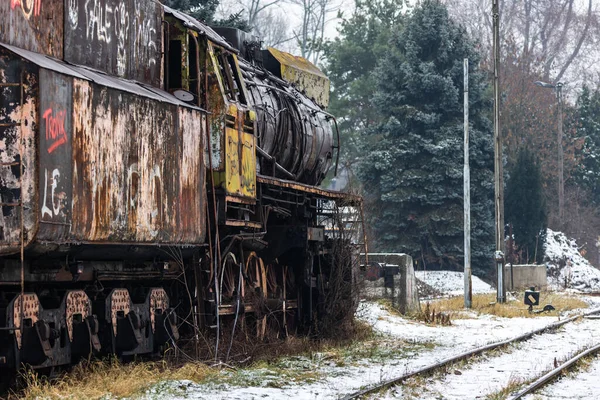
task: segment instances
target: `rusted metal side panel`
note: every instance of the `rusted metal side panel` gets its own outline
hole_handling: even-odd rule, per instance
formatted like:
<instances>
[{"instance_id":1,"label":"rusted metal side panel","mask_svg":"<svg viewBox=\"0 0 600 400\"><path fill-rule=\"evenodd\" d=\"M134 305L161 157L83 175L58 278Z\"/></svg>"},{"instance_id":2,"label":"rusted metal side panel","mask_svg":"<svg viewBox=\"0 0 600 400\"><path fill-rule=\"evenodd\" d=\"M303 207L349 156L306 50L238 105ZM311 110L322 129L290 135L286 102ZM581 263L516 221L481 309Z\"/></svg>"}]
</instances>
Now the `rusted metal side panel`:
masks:
<instances>
[{"instance_id":1,"label":"rusted metal side panel","mask_svg":"<svg viewBox=\"0 0 600 400\"><path fill-rule=\"evenodd\" d=\"M215 54L214 46L210 42L206 44L206 52L201 52L202 55L206 54L206 59L202 60L206 67L207 83L206 106L211 112L209 126L210 131L212 166L208 165L209 160L208 153L205 158L207 167L212 167L213 171L225 172L225 117L227 113L227 109L223 93L224 91L220 76L217 72L218 64Z\"/></svg>"},{"instance_id":2,"label":"rusted metal side panel","mask_svg":"<svg viewBox=\"0 0 600 400\"><path fill-rule=\"evenodd\" d=\"M71 146L72 134L72 82L73 78L47 70L40 69L40 91L39 152L40 172L39 181L40 207L39 213L40 225L38 239L61 240L66 239L70 229L70 221L72 194L71 188L72 174L72 150Z\"/></svg>"},{"instance_id":3,"label":"rusted metal side panel","mask_svg":"<svg viewBox=\"0 0 600 400\"><path fill-rule=\"evenodd\" d=\"M64 56L65 60L76 64L89 66L117 76L144 82L157 87L161 86L162 18L162 5L151 0L88 0L82 1L70 0L66 2L67 16L64 26L65 49Z\"/></svg>"},{"instance_id":4,"label":"rusted metal side panel","mask_svg":"<svg viewBox=\"0 0 600 400\"><path fill-rule=\"evenodd\" d=\"M76 80L74 86L73 118L74 122L73 156L74 160L73 185L73 213L72 240L91 242L116 242L177 244L181 243L198 244L203 242L205 230L204 168L203 159L203 114L194 110L182 110L174 106Z\"/></svg>"},{"instance_id":5,"label":"rusted metal side panel","mask_svg":"<svg viewBox=\"0 0 600 400\"><path fill-rule=\"evenodd\" d=\"M0 2L0 42L7 43L22 48L58 58L63 58L63 13L64 9L63 0L7 0Z\"/></svg>"},{"instance_id":6,"label":"rusted metal side panel","mask_svg":"<svg viewBox=\"0 0 600 400\"><path fill-rule=\"evenodd\" d=\"M2 203L0 219L0 254L18 253L21 245L21 226L23 221L25 246L34 238L37 228L37 191L36 134L38 122L38 109L37 104L38 82L37 68L4 49L0 49L0 203ZM21 221L21 211L24 215Z\"/></svg>"},{"instance_id":7,"label":"rusted metal side panel","mask_svg":"<svg viewBox=\"0 0 600 400\"><path fill-rule=\"evenodd\" d=\"M181 139L182 147L176 170L181 172L172 175L179 177L179 212L180 242L185 242L190 238L204 240L205 234L206 222L206 170L203 159L206 139L205 129L206 125L205 115L183 108L179 108L179 135Z\"/></svg>"}]
</instances>

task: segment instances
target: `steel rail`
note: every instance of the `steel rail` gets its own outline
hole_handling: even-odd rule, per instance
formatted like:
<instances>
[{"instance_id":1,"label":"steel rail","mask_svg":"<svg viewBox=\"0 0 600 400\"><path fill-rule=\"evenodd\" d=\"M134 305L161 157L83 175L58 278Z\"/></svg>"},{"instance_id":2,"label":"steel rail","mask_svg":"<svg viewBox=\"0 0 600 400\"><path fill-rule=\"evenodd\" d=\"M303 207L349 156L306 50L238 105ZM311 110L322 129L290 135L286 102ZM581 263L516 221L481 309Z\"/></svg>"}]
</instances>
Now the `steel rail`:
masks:
<instances>
[{"instance_id":1,"label":"steel rail","mask_svg":"<svg viewBox=\"0 0 600 400\"><path fill-rule=\"evenodd\" d=\"M586 350L579 353L575 356L570 359L551 371L547 373L528 386L523 389L513 396L508 398L507 400L516 400L521 399L524 395L532 393L536 390L544 386L550 382L565 370L569 368L578 362L582 358L600 351L600 344L598 344Z\"/></svg>"},{"instance_id":2,"label":"steel rail","mask_svg":"<svg viewBox=\"0 0 600 400\"><path fill-rule=\"evenodd\" d=\"M354 399L386 389L396 385L409 378L430 373L441 368L483 353L492 350L505 346L512 343L527 340L534 336L560 327L566 324L574 321L582 317L586 317L590 315L600 313L600 307L588 312L570 317L564 320L556 322L512 338L480 347L443 360L432 365L426 366L411 372L406 373L398 377L387 380L353 393L347 395L341 398L341 400L349 400Z\"/></svg>"}]
</instances>

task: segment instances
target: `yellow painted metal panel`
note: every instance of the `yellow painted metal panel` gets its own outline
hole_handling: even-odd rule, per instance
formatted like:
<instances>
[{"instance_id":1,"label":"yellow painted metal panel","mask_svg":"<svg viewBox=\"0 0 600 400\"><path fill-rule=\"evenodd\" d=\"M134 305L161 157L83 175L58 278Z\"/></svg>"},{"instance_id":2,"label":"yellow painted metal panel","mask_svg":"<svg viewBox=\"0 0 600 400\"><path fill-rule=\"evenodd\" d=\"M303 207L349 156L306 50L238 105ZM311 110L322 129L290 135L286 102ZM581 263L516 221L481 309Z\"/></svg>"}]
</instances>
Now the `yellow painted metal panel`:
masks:
<instances>
[{"instance_id":1,"label":"yellow painted metal panel","mask_svg":"<svg viewBox=\"0 0 600 400\"><path fill-rule=\"evenodd\" d=\"M253 135L242 132L241 151L241 157L242 161L241 170L241 191L243 196L250 197L256 197L256 166L255 139Z\"/></svg>"},{"instance_id":2,"label":"yellow painted metal panel","mask_svg":"<svg viewBox=\"0 0 600 400\"><path fill-rule=\"evenodd\" d=\"M240 168L239 145L239 135L237 130L227 127L225 131L226 151L226 163L225 168L226 172L225 176L226 180L226 191L230 194L241 194L240 181Z\"/></svg>"},{"instance_id":3,"label":"yellow painted metal panel","mask_svg":"<svg viewBox=\"0 0 600 400\"><path fill-rule=\"evenodd\" d=\"M326 108L329 102L329 97L330 83L327 77L319 68L303 57L297 56L269 47L268 50L273 57L279 62L281 77L288 82L292 83L297 89L313 100L319 105Z\"/></svg>"}]
</instances>

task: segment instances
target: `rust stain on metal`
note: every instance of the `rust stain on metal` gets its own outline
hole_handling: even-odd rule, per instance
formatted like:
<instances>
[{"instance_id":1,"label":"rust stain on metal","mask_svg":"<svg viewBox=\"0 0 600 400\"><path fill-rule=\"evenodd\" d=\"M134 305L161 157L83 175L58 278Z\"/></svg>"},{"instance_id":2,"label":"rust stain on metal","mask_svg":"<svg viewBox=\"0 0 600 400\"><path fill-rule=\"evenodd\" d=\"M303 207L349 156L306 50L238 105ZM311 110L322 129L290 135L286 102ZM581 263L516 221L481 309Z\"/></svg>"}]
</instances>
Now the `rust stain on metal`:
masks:
<instances>
[{"instance_id":1,"label":"rust stain on metal","mask_svg":"<svg viewBox=\"0 0 600 400\"><path fill-rule=\"evenodd\" d=\"M155 332L155 325L156 311L160 310L161 312L165 312L169 307L169 299L167 295L165 290L161 288L152 288L149 294L150 300L150 313L151 327L153 332Z\"/></svg>"},{"instance_id":2,"label":"rust stain on metal","mask_svg":"<svg viewBox=\"0 0 600 400\"><path fill-rule=\"evenodd\" d=\"M20 207L24 204L25 247L35 240L56 243L121 243L195 245L204 244L206 203L204 159L206 116L202 110L138 95L41 68L0 47L0 189L1 209L0 226L0 254L18 253L20 246ZM19 175L23 161L23 176Z\"/></svg>"},{"instance_id":3,"label":"rust stain on metal","mask_svg":"<svg viewBox=\"0 0 600 400\"><path fill-rule=\"evenodd\" d=\"M18 348L20 349L22 340L21 333L21 320L30 320L30 326L32 326L39 320L40 304L37 295L34 293L26 293L22 295L20 294L13 300L12 317L9 315L9 326L15 328L15 336ZM23 310L23 315L21 319L21 310ZM24 305L20 305L22 301Z\"/></svg>"},{"instance_id":4,"label":"rust stain on metal","mask_svg":"<svg viewBox=\"0 0 600 400\"><path fill-rule=\"evenodd\" d=\"M0 220L0 254L17 253L20 248L21 226L21 203L23 206L25 246L31 241L37 229L37 181L36 144L38 113L38 102L37 98L38 80L31 65L21 60L12 58L6 50L0 48L0 202L2 202ZM23 165L23 174L21 177L21 161Z\"/></svg>"},{"instance_id":5,"label":"rust stain on metal","mask_svg":"<svg viewBox=\"0 0 600 400\"><path fill-rule=\"evenodd\" d=\"M74 161L73 216L72 234L76 240L93 241L121 240L129 242L202 243L204 239L205 195L204 191L205 173L203 161L203 123L205 116L199 111L180 108L98 86L85 81L75 80L73 109L74 127L73 154Z\"/></svg>"},{"instance_id":6,"label":"rust stain on metal","mask_svg":"<svg viewBox=\"0 0 600 400\"><path fill-rule=\"evenodd\" d=\"M361 198L358 196L346 193L322 189L312 186L275 178L259 175L257 178L257 182L259 183L282 187L304 192L315 194L324 197L332 199L342 199L348 202L349 204L354 203L358 204L362 202Z\"/></svg>"},{"instance_id":7,"label":"rust stain on metal","mask_svg":"<svg viewBox=\"0 0 600 400\"><path fill-rule=\"evenodd\" d=\"M91 315L92 306L89 298L83 290L76 290L74 291L69 291L65 298L65 308L66 322L69 339L71 342L73 339L73 320L74 316L79 315L82 321L90 315Z\"/></svg>"},{"instance_id":8,"label":"rust stain on metal","mask_svg":"<svg viewBox=\"0 0 600 400\"><path fill-rule=\"evenodd\" d=\"M113 289L109 295L108 301L110 306L106 311L106 320L111 322L113 330L113 333L116 337L117 333L117 317L120 312L124 317L130 312L131 308L131 301L129 293L127 289Z\"/></svg>"}]
</instances>

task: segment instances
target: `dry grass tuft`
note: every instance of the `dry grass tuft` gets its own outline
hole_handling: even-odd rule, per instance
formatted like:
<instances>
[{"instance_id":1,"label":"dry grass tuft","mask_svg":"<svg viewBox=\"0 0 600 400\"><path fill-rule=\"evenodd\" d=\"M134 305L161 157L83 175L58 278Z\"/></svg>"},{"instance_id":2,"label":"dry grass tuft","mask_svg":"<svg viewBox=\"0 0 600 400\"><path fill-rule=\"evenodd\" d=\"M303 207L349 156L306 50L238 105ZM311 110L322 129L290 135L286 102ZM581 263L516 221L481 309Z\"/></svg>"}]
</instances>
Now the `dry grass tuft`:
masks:
<instances>
[{"instance_id":1,"label":"dry grass tuft","mask_svg":"<svg viewBox=\"0 0 600 400\"><path fill-rule=\"evenodd\" d=\"M431 306L429 302L427 302L424 310L416 316L418 320L419 319L427 323L427 324L448 326L451 325L451 320L450 313L444 311L440 311L438 307L437 313L435 307Z\"/></svg>"},{"instance_id":2,"label":"dry grass tuft","mask_svg":"<svg viewBox=\"0 0 600 400\"><path fill-rule=\"evenodd\" d=\"M204 381L217 375L218 370L199 363L189 363L179 368L168 366L166 362L135 362L124 364L115 359L101 361L94 361L90 363L82 363L76 366L69 372L56 379L50 380L31 371L24 373L22 379L25 389L21 392L12 394L10 398L41 399L97 399L105 397L109 394L118 398L133 396L142 392L157 382L165 380L179 380L186 379L198 382Z\"/></svg>"},{"instance_id":3,"label":"dry grass tuft","mask_svg":"<svg viewBox=\"0 0 600 400\"><path fill-rule=\"evenodd\" d=\"M533 381L532 379L527 379L511 375L508 384L499 391L491 394L485 397L486 400L503 400L507 398L510 394L517 391L520 387Z\"/></svg>"},{"instance_id":4,"label":"dry grass tuft","mask_svg":"<svg viewBox=\"0 0 600 400\"><path fill-rule=\"evenodd\" d=\"M557 316L563 312L578 309L587 308L588 304L576 297L565 294L553 292L542 292L540 295L540 306L533 309L539 310L548 303L555 307L555 311L540 313L541 314L529 313L527 307L523 302L524 293L520 292L515 295L516 299L510 300L503 304L496 303L496 294L477 294L473 295L472 310L478 313L487 314L510 318L518 317ZM452 313L452 319L465 318L464 312L464 300L463 296L459 296L450 298L437 300L432 302L432 306L442 312L447 312Z\"/></svg>"},{"instance_id":5,"label":"dry grass tuft","mask_svg":"<svg viewBox=\"0 0 600 400\"><path fill-rule=\"evenodd\" d=\"M403 314L395 307L394 307L389 299L379 299L377 302L387 311L391 314L399 316L403 318L409 318L415 320L424 322L429 325L440 325L447 326L451 325L451 314L445 310L439 308L436 303L427 302L423 310L417 313L409 314Z\"/></svg>"}]
</instances>

